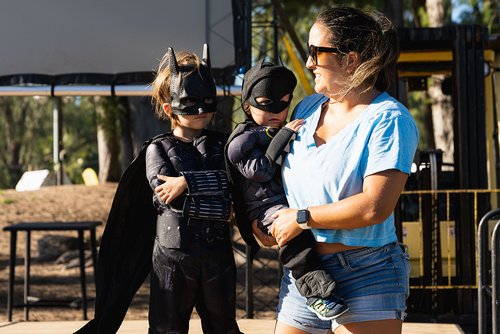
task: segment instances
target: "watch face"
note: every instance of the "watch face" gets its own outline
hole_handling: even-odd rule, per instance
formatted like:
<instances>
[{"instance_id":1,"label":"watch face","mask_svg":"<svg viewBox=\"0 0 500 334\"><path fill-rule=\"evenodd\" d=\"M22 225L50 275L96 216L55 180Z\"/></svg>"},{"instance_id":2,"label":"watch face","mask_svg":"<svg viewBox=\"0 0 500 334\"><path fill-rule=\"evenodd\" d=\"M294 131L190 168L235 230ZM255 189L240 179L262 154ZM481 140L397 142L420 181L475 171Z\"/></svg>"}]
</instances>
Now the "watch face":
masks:
<instances>
[{"instance_id":1,"label":"watch face","mask_svg":"<svg viewBox=\"0 0 500 334\"><path fill-rule=\"evenodd\" d=\"M304 224L308 222L309 218L309 211L307 210L299 210L297 213L297 222L300 224Z\"/></svg>"}]
</instances>

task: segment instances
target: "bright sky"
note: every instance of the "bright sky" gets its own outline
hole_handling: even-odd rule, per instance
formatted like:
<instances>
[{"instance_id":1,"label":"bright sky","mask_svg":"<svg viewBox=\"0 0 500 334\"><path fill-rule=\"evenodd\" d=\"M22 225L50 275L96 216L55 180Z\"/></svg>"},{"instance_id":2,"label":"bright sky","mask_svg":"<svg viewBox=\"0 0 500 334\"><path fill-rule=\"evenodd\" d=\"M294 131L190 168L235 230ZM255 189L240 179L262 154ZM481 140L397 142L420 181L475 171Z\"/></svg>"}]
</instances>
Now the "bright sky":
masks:
<instances>
[{"instance_id":1,"label":"bright sky","mask_svg":"<svg viewBox=\"0 0 500 334\"><path fill-rule=\"evenodd\" d=\"M473 11L472 7L468 4L462 3L462 1L458 0L452 0L452 10L451 14L453 23L460 23L462 14L467 13L472 13ZM482 5L480 1L480 6Z\"/></svg>"}]
</instances>

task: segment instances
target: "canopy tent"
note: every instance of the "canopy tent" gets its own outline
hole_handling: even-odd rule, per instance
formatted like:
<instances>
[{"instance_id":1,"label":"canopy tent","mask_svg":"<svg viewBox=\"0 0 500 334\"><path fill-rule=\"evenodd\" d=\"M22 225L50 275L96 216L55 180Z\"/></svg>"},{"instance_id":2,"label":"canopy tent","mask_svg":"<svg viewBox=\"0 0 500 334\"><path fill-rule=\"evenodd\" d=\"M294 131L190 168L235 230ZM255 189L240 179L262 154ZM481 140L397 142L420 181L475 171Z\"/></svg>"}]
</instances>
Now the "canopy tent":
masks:
<instances>
[{"instance_id":1,"label":"canopy tent","mask_svg":"<svg viewBox=\"0 0 500 334\"><path fill-rule=\"evenodd\" d=\"M210 46L212 66L217 71L234 65L235 48L233 40L233 17L231 0L189 0L175 1L153 0L134 1L114 0L50 0L4 0L0 13L0 42L2 49L0 56L0 95L149 95L147 83L151 81L153 72L169 45L176 50L188 50L201 53L203 43L208 42Z\"/></svg>"}]
</instances>

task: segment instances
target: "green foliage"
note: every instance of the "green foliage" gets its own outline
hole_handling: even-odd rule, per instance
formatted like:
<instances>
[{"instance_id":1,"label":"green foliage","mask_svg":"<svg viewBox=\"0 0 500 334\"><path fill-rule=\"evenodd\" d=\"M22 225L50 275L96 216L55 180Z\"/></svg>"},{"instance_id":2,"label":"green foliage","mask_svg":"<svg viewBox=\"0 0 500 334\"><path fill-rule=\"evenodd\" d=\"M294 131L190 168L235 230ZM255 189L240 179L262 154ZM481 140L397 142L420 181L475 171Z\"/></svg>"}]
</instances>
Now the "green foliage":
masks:
<instances>
[{"instance_id":1,"label":"green foliage","mask_svg":"<svg viewBox=\"0 0 500 334\"><path fill-rule=\"evenodd\" d=\"M90 167L98 171L98 158L96 128L96 108L92 97L68 97L63 100L63 140L64 156L63 167L65 172L73 183L83 183L81 174L85 168Z\"/></svg>"},{"instance_id":2,"label":"green foliage","mask_svg":"<svg viewBox=\"0 0 500 334\"><path fill-rule=\"evenodd\" d=\"M47 98L35 98L31 97L27 98L17 97L0 97L0 188L12 188L17 182L23 171L50 167L51 149L45 145L47 142L51 143L51 116L52 102Z\"/></svg>"},{"instance_id":3,"label":"green foliage","mask_svg":"<svg viewBox=\"0 0 500 334\"><path fill-rule=\"evenodd\" d=\"M419 137L418 150L427 150L432 148L430 144L431 137L435 134L429 133L427 121L429 116L429 106L431 102L429 97L426 91L418 91L414 92L408 92L408 108L410 112L414 118L416 122L419 133Z\"/></svg>"},{"instance_id":4,"label":"green foliage","mask_svg":"<svg viewBox=\"0 0 500 334\"><path fill-rule=\"evenodd\" d=\"M13 188L24 171L46 169L53 170L53 120L54 98L48 97L1 97L0 102L0 188ZM62 100L62 125L63 137L62 146L63 168L65 172L74 183L82 183L81 173L84 168L89 167L96 169L98 165L96 135L96 118L95 107L91 98L85 97L79 98L67 97Z\"/></svg>"},{"instance_id":5,"label":"green foliage","mask_svg":"<svg viewBox=\"0 0 500 334\"><path fill-rule=\"evenodd\" d=\"M421 25L421 27L427 27L429 26L429 22L427 14L425 7L424 8L423 6L418 8L418 19Z\"/></svg>"}]
</instances>

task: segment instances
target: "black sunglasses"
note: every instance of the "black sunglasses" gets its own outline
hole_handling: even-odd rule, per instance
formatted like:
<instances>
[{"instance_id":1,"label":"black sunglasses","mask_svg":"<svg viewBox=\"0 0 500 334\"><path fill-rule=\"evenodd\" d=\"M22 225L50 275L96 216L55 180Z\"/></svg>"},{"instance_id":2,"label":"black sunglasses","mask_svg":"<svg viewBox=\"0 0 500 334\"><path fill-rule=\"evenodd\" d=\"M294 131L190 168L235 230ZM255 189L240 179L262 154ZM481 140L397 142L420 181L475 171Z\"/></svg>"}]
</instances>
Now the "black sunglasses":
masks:
<instances>
[{"instance_id":1,"label":"black sunglasses","mask_svg":"<svg viewBox=\"0 0 500 334\"><path fill-rule=\"evenodd\" d=\"M332 47L323 47L312 45L308 45L308 56L311 58L313 65L317 65L317 54L322 52L335 53L341 53L341 52L338 48Z\"/></svg>"}]
</instances>

